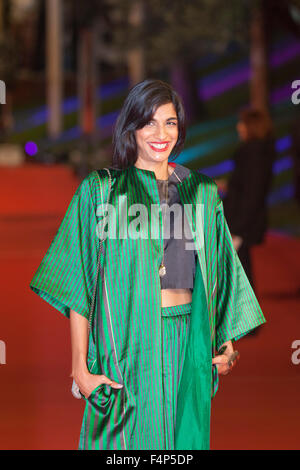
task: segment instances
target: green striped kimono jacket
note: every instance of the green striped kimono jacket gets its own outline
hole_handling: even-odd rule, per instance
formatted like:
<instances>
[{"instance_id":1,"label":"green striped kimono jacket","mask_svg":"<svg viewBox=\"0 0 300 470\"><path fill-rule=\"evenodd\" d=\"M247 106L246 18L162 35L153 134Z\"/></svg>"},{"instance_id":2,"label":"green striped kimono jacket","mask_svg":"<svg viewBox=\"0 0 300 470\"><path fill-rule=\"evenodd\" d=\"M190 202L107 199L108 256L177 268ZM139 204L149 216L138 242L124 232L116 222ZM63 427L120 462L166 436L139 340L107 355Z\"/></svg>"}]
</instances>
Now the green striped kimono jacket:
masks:
<instances>
[{"instance_id":1,"label":"green striped kimono jacket","mask_svg":"<svg viewBox=\"0 0 300 470\"><path fill-rule=\"evenodd\" d=\"M161 290L158 270L163 254L162 219L160 213L155 222L159 235L155 238L106 238L101 262L103 269L97 288L96 305L90 337L87 364L91 373L103 374L124 385L122 389L113 389L107 386L100 387L101 404L92 401L98 395L92 392L91 400L87 400L81 435L87 449L165 449L162 372L161 315ZM185 358L177 399L175 435L175 449L209 449L211 400L218 388L218 369L212 365L212 358L219 347L228 340L236 340L266 321L235 251L223 211L222 203L213 180L192 169L189 176L177 185L181 201L188 208L186 212L198 255L192 299L192 306ZM99 223L98 205L105 202L108 192L108 173L102 169L92 172L82 181L72 199L62 222L30 285L31 289L69 318L70 308L88 318L96 273ZM150 210L151 204L160 204L154 172L138 168L134 165L124 170L111 169L112 181L110 200L118 215L115 224L117 230L124 221L130 204L141 203ZM113 225L110 219L108 226Z\"/></svg>"}]
</instances>

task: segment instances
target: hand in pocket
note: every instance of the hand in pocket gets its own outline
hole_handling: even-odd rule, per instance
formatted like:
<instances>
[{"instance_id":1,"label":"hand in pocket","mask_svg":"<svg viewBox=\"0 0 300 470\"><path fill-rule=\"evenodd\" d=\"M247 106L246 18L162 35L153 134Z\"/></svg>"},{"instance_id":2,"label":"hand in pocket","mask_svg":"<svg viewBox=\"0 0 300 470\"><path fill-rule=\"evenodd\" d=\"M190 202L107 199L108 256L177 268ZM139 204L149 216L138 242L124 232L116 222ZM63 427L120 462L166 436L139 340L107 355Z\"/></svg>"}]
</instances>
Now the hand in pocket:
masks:
<instances>
[{"instance_id":1,"label":"hand in pocket","mask_svg":"<svg viewBox=\"0 0 300 470\"><path fill-rule=\"evenodd\" d=\"M84 396L85 398L89 398L93 391L101 385L106 384L112 387L113 388L119 389L123 387L123 385L116 382L104 375L99 375L88 373L83 377L79 378L75 378L75 380L81 392Z\"/></svg>"}]
</instances>

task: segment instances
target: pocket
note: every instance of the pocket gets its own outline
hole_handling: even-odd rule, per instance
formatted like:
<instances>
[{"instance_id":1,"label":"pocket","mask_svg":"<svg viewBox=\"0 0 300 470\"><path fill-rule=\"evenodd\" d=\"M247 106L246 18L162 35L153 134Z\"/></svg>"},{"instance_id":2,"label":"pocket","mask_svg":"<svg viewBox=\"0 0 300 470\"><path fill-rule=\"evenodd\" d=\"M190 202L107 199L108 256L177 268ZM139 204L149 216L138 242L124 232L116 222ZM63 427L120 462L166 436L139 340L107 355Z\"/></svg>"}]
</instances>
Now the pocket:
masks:
<instances>
[{"instance_id":1,"label":"pocket","mask_svg":"<svg viewBox=\"0 0 300 470\"><path fill-rule=\"evenodd\" d=\"M91 399L95 394L98 390L101 391L102 391L105 385L106 384L101 384L99 385L95 388L93 389L91 393L87 399Z\"/></svg>"},{"instance_id":2,"label":"pocket","mask_svg":"<svg viewBox=\"0 0 300 470\"><path fill-rule=\"evenodd\" d=\"M85 400L89 400L97 391L101 389L101 387L102 387L106 384L101 384L99 385L95 388L93 389L91 393L88 397L87 399L85 396L86 395L83 395L81 391L79 391L81 395L81 397L85 399Z\"/></svg>"},{"instance_id":3,"label":"pocket","mask_svg":"<svg viewBox=\"0 0 300 470\"><path fill-rule=\"evenodd\" d=\"M106 414L111 407L113 402L113 395L111 386L105 384L101 384L94 389L86 400L86 401L93 409L102 414Z\"/></svg>"}]
</instances>

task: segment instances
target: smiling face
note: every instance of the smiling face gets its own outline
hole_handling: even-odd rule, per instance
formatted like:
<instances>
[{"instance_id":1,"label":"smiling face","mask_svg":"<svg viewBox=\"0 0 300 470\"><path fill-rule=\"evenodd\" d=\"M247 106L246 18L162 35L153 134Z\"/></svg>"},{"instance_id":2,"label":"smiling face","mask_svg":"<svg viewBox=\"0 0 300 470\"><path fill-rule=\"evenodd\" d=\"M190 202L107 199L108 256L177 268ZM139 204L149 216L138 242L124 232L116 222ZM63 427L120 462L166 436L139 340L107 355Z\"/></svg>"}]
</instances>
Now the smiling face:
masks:
<instances>
[{"instance_id":1,"label":"smiling face","mask_svg":"<svg viewBox=\"0 0 300 470\"><path fill-rule=\"evenodd\" d=\"M168 160L169 156L176 144L178 137L178 121L175 108L172 102L159 106L151 120L142 128L135 131L135 135L138 151L138 160L145 165Z\"/></svg>"}]
</instances>

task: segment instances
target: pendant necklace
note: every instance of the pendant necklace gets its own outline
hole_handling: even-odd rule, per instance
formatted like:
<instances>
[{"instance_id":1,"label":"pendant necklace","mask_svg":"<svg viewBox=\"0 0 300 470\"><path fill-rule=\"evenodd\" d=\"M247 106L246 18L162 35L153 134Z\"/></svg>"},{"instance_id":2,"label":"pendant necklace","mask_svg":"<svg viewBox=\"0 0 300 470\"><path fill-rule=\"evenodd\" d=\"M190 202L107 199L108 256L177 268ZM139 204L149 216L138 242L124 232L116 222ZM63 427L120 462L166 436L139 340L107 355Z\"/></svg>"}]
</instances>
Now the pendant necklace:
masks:
<instances>
[{"instance_id":1,"label":"pendant necklace","mask_svg":"<svg viewBox=\"0 0 300 470\"><path fill-rule=\"evenodd\" d=\"M159 268L159 273L160 277L162 277L166 275L166 268L164 264L164 249L165 247L163 245L163 256L162 261ZM165 197L166 205L168 204L168 178L165 185L166 189ZM161 227L164 227L165 219L165 215L164 213L163 222L163 226ZM165 205L165 213L167 208ZM163 244L164 242L164 235L163 237ZM168 172L169 174L169 171Z\"/></svg>"}]
</instances>

